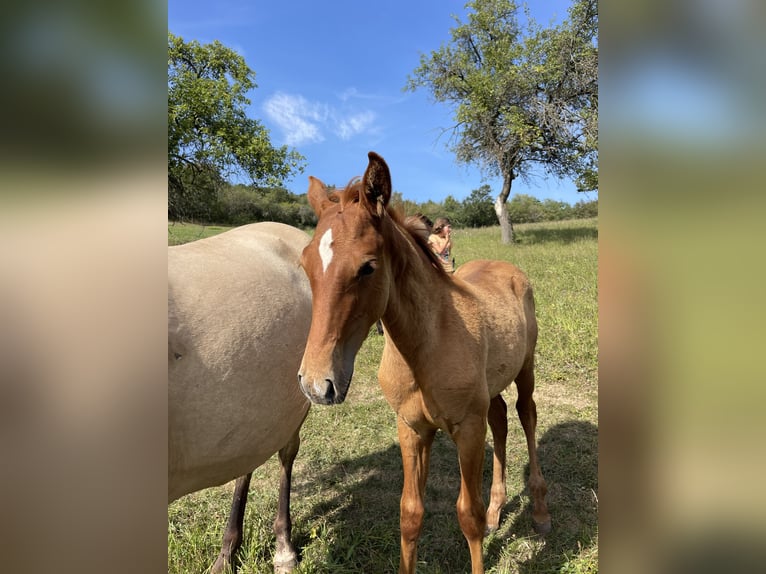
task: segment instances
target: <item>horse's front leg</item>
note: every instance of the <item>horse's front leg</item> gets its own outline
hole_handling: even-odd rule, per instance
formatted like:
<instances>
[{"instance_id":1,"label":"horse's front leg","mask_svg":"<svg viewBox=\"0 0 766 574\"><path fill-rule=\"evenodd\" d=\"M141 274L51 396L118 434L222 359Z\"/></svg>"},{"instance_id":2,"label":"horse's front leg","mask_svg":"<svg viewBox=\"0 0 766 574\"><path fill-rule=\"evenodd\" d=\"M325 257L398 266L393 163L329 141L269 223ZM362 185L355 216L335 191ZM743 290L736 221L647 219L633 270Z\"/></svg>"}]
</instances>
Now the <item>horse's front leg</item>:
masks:
<instances>
[{"instance_id":1,"label":"horse's front leg","mask_svg":"<svg viewBox=\"0 0 766 574\"><path fill-rule=\"evenodd\" d=\"M481 491L482 481L482 472L487 423L487 418L479 415L472 415L462 422L452 436L457 446L460 465L461 479L461 488L457 503L457 513L462 532L468 543L471 559L471 574L484 574L482 543L486 526L486 513Z\"/></svg>"},{"instance_id":2,"label":"horse's front leg","mask_svg":"<svg viewBox=\"0 0 766 574\"><path fill-rule=\"evenodd\" d=\"M424 506L423 501L428 472L431 446L435 435L435 429L427 429L419 433L409 426L401 417L397 417L399 438L403 463L404 481L400 506L400 523L401 549L399 574L414 574L416 569L417 555L417 542L421 531L424 512Z\"/></svg>"},{"instance_id":3,"label":"horse's front leg","mask_svg":"<svg viewBox=\"0 0 766 574\"><path fill-rule=\"evenodd\" d=\"M276 538L276 552L274 558L274 570L276 574L283 574L291 572L297 564L298 556L291 539L291 530L292 526L290 512L291 477L293 464L298 452L300 444L299 427L289 441L278 453L280 464L280 475L279 498L277 515L273 526Z\"/></svg>"},{"instance_id":4,"label":"horse's front leg","mask_svg":"<svg viewBox=\"0 0 766 574\"><path fill-rule=\"evenodd\" d=\"M234 570L233 557L240 546L242 541L242 534L244 515L247 499L247 495L252 474L253 473L249 473L237 479L229 518L224 533L222 547L218 557L211 569L211 574L218 574L228 569Z\"/></svg>"}]
</instances>

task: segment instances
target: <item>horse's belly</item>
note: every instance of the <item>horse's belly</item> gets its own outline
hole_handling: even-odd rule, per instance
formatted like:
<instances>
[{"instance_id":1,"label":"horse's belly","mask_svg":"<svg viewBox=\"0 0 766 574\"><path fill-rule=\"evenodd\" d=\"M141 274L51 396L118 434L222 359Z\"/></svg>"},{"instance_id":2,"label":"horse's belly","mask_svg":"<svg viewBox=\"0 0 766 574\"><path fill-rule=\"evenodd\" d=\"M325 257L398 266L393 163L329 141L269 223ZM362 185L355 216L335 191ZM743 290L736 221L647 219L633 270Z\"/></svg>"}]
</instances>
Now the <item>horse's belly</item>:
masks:
<instances>
[{"instance_id":1,"label":"horse's belly","mask_svg":"<svg viewBox=\"0 0 766 574\"><path fill-rule=\"evenodd\" d=\"M520 313L509 310L503 316L502 320L492 324L488 330L489 335L486 372L487 385L490 397L494 397L511 384L521 370L530 351L530 342L525 318Z\"/></svg>"},{"instance_id":2,"label":"horse's belly","mask_svg":"<svg viewBox=\"0 0 766 574\"><path fill-rule=\"evenodd\" d=\"M298 267L301 251L310 238L299 230L274 222L245 226L211 238L168 249L168 479L170 500L189 492L224 483L251 471L283 447L299 428L308 410L309 403L300 391L296 378L311 319L311 292L305 273Z\"/></svg>"},{"instance_id":3,"label":"horse's belly","mask_svg":"<svg viewBox=\"0 0 766 574\"><path fill-rule=\"evenodd\" d=\"M284 446L299 429L310 406L303 396L285 400L278 406L270 404L264 409L255 410L250 414L243 410L238 413L230 412L228 418L200 415L193 421L174 421L169 438L169 500L197 490L226 483L253 470L264 463Z\"/></svg>"},{"instance_id":4,"label":"horse's belly","mask_svg":"<svg viewBox=\"0 0 766 574\"><path fill-rule=\"evenodd\" d=\"M505 389L513 382L520 371L523 364L523 356L509 356L504 356L496 357L490 361L487 367L487 381L489 396L493 397L497 395Z\"/></svg>"},{"instance_id":5,"label":"horse's belly","mask_svg":"<svg viewBox=\"0 0 766 574\"><path fill-rule=\"evenodd\" d=\"M255 361L252 347L227 347L205 354L192 347L169 368L168 440L169 476L169 492L183 494L227 482L251 471L269 458L287 443L300 426L309 408L309 402L301 392L296 380L303 341L302 337L280 337L273 333L267 348L258 353Z\"/></svg>"}]
</instances>

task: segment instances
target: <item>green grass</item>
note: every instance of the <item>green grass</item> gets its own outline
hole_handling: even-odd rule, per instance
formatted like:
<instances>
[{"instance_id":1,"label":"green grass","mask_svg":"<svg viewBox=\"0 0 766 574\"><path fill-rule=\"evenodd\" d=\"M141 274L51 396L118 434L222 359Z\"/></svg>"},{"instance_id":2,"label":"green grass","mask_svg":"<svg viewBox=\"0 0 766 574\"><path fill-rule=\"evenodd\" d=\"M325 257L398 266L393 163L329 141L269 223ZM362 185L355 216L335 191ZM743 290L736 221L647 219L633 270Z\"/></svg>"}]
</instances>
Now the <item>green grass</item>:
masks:
<instances>
[{"instance_id":1,"label":"green grass","mask_svg":"<svg viewBox=\"0 0 766 574\"><path fill-rule=\"evenodd\" d=\"M205 225L190 223L168 222L168 245L178 245L215 235L232 228L229 226Z\"/></svg>"},{"instance_id":2,"label":"green grass","mask_svg":"<svg viewBox=\"0 0 766 574\"><path fill-rule=\"evenodd\" d=\"M598 451L597 352L597 219L515 226L518 244L501 245L499 228L453 231L454 251L458 265L476 257L510 260L526 271L534 286L540 330L537 357L538 444L541 466L549 487L548 500L554 528L543 542L534 536L531 525L530 498L524 487L527 459L524 436L514 412L515 386L504 392L509 408L508 465L508 497L499 530L485 539L485 567L488 573L547 573L590 574L598 571L597 515L598 511L597 455ZM302 433L302 444L293 475L293 538L302 558L296 573L373 574L397 571L399 556L398 512L402 479L400 455L396 437L395 415L383 398L375 378L384 340L372 328L357 358L354 379L345 403L334 407L312 407ZM418 552L420 574L464 573L470 569L469 553L456 518L455 505L460 482L455 445L440 432L434 443L426 497L426 513ZM188 495L168 506L168 573L203 572L217 557L234 483ZM277 508L278 464L275 457L254 472L245 520L245 538L239 554L239 573L270 573L274 542L271 526ZM489 435L485 459L485 503L491 479L491 439Z\"/></svg>"}]
</instances>

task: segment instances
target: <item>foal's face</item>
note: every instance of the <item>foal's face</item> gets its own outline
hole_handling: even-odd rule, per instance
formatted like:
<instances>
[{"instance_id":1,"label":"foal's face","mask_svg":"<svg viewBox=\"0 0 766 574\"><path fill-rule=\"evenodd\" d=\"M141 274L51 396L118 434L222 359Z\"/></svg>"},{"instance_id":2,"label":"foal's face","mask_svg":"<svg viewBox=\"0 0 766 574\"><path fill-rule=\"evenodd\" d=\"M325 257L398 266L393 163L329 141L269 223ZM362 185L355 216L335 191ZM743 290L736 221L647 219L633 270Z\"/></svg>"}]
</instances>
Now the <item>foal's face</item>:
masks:
<instances>
[{"instance_id":1,"label":"foal's face","mask_svg":"<svg viewBox=\"0 0 766 574\"><path fill-rule=\"evenodd\" d=\"M329 201L323 184L312 177L308 197L320 218L313 239L303 251L301 263L310 281L313 299L311 328L298 376L302 391L312 402L322 404L340 404L345 398L353 373L355 357L374 322L384 313L388 298L390 270L383 247L383 239L379 229L386 223L377 214L377 201L365 194L365 185L374 194L381 182L371 180L369 166L360 190L355 200L345 198L343 203ZM382 159L371 155L371 163Z\"/></svg>"},{"instance_id":2,"label":"foal's face","mask_svg":"<svg viewBox=\"0 0 766 574\"><path fill-rule=\"evenodd\" d=\"M335 210L323 216L312 241L303 251L302 264L310 280L313 298L312 324L299 376L303 392L314 402L328 404L343 402L351 380L355 357L371 326L384 312L388 288L383 280L386 273L380 250L380 237L373 228L360 221L360 210L356 203L354 208L347 208L341 213Z\"/></svg>"}]
</instances>

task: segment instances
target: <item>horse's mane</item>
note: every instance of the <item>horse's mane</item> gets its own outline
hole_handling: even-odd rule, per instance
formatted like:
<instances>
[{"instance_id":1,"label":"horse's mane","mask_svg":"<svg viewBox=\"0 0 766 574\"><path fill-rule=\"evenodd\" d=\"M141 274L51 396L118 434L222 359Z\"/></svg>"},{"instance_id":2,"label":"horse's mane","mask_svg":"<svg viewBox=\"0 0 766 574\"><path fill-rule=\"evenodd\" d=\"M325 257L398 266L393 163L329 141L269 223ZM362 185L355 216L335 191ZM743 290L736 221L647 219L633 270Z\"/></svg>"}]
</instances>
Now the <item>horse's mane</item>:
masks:
<instances>
[{"instance_id":1,"label":"horse's mane","mask_svg":"<svg viewBox=\"0 0 766 574\"><path fill-rule=\"evenodd\" d=\"M420 249L434 268L443 275L447 275L438 257L432 250L428 242L428 232L421 220L416 217L405 215L402 207L390 205L385 209L391 220L416 247ZM362 177L356 176L350 180L346 187L330 191L329 196L332 201L341 203L341 210L347 205L359 201L362 192Z\"/></svg>"},{"instance_id":2,"label":"horse's mane","mask_svg":"<svg viewBox=\"0 0 766 574\"><path fill-rule=\"evenodd\" d=\"M430 233L419 218L412 216L406 217L402 207L388 207L387 212L393 221L414 243L426 256L432 266L441 274L446 276L447 274L438 257L431 248L428 239Z\"/></svg>"},{"instance_id":3,"label":"horse's mane","mask_svg":"<svg viewBox=\"0 0 766 574\"><path fill-rule=\"evenodd\" d=\"M421 220L414 216L406 217L403 207L390 205L385 209L391 220L416 247L420 249L434 268L446 277L447 273L428 242L428 233ZM357 176L352 178L345 187L334 189L329 192L329 200L341 204L341 210L347 205L358 202L362 193L362 178Z\"/></svg>"}]
</instances>

